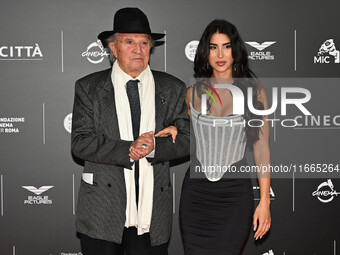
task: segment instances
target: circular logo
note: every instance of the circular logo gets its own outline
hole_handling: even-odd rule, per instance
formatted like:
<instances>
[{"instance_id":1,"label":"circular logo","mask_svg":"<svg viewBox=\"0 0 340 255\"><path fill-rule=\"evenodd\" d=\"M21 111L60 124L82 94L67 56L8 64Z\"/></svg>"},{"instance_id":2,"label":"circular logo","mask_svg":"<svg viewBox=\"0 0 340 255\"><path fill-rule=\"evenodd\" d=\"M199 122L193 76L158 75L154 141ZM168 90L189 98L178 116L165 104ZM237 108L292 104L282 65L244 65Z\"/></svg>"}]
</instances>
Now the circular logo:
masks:
<instances>
[{"instance_id":1,"label":"circular logo","mask_svg":"<svg viewBox=\"0 0 340 255\"><path fill-rule=\"evenodd\" d=\"M197 47L199 43L200 42L196 40L192 40L194 41L191 41L186 45L185 50L185 54L187 58L191 61L194 61L195 56Z\"/></svg>"},{"instance_id":2,"label":"circular logo","mask_svg":"<svg viewBox=\"0 0 340 255\"><path fill-rule=\"evenodd\" d=\"M331 202L334 198L334 196L338 196L340 193L335 190L334 191L334 186L330 178L328 180L322 183L318 186L317 190L312 193L313 196L317 196L318 200L324 203L326 203Z\"/></svg>"},{"instance_id":3,"label":"circular logo","mask_svg":"<svg viewBox=\"0 0 340 255\"><path fill-rule=\"evenodd\" d=\"M94 42L90 44L87 48L87 50L82 53L82 56L87 58L88 61L94 64L97 64L103 61L104 59L104 57L108 57L109 55L108 51L107 53L102 44L100 40L97 40L97 42Z\"/></svg>"},{"instance_id":4,"label":"circular logo","mask_svg":"<svg viewBox=\"0 0 340 255\"><path fill-rule=\"evenodd\" d=\"M64 127L67 132L71 133L72 125L72 113L71 113L67 115L64 120Z\"/></svg>"}]
</instances>

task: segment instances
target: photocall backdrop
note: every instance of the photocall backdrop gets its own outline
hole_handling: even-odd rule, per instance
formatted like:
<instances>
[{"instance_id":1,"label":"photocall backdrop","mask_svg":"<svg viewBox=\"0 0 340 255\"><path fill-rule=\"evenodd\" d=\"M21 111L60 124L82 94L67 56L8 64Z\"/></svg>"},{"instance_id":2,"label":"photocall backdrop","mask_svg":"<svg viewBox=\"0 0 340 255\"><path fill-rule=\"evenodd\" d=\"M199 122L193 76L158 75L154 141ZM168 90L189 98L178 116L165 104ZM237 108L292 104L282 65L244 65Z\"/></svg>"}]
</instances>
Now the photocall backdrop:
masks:
<instances>
[{"instance_id":1,"label":"photocall backdrop","mask_svg":"<svg viewBox=\"0 0 340 255\"><path fill-rule=\"evenodd\" d=\"M217 18L225 19L236 25L247 47L251 67L266 90L269 98L269 106L273 101L273 87L278 89L278 108L269 118L278 120L271 123L270 131L271 161L278 171L273 176L271 187L272 229L262 240L255 241L251 232L243 254L273 255L280 254L290 255L301 254L335 255L340 253L340 220L338 214L340 208L339 149L340 108L339 97L339 67L340 31L338 27L340 3L336 1L277 1L251 0L229 1L222 0L200 1L159 0L135 1L130 0L100 1L81 0L69 1L14 0L2 2L0 10L0 64L1 82L0 105L0 201L0 255L63 255L80 254L80 246L74 229L76 201L83 167L75 162L70 152L70 132L75 80L90 73L111 67L107 55L97 40L97 35L102 31L112 29L113 14L120 8L131 6L139 7L148 15L152 31L166 33L164 44L155 48L151 56L150 65L154 69L171 73L190 85L193 73L193 59L198 41L208 23ZM168 254L183 255L183 251L178 222L178 210L182 181L189 162L171 167L174 201L173 230ZM287 105L287 115L281 114L282 88L300 87L310 91L311 98L303 105L313 116L306 115L295 105ZM259 187L255 178L253 183L256 205L259 199ZM300 93L287 93L287 98L304 98L308 94ZM246 156L252 162L252 153L249 149Z\"/></svg>"}]
</instances>

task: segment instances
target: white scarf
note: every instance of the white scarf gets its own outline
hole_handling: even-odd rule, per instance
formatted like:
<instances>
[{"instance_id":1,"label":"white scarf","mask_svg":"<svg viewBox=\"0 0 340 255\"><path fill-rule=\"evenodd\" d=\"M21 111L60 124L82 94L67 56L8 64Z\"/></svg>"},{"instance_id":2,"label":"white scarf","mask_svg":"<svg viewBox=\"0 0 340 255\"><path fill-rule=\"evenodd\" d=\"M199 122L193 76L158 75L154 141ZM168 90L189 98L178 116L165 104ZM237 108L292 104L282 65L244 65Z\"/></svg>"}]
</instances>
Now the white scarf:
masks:
<instances>
[{"instance_id":1,"label":"white scarf","mask_svg":"<svg viewBox=\"0 0 340 255\"><path fill-rule=\"evenodd\" d=\"M154 184L153 167L145 158L139 159L139 189L138 210L136 203L135 181L134 164L132 170L124 168L124 175L125 179L127 200L126 213L126 218L125 227L135 226L138 231L138 236L150 231L153 202L153 188ZM117 59L112 68L112 73L111 77L114 88L116 109L121 139L133 141L133 136L131 116L128 97L126 91L126 83L133 78L126 73L120 68ZM147 67L136 79L140 80L139 87L141 110L140 134L155 130L155 85L152 73L148 65Z\"/></svg>"}]
</instances>

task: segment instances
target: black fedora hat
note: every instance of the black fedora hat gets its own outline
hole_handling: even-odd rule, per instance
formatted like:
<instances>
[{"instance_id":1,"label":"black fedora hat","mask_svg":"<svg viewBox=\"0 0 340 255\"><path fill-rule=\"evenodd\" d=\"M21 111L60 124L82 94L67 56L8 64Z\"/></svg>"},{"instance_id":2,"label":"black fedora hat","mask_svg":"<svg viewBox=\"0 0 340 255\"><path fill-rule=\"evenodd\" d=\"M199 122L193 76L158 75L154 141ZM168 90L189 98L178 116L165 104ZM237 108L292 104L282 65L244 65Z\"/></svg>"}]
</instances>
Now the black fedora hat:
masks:
<instances>
[{"instance_id":1,"label":"black fedora hat","mask_svg":"<svg viewBox=\"0 0 340 255\"><path fill-rule=\"evenodd\" d=\"M138 8L126 7L128 8L123 8L117 11L114 16L113 30L109 31L104 31L98 35L98 39L100 39L103 45L107 45L106 44L105 40L112 35L116 33L139 33L148 34L153 38L151 39L157 40L163 38L166 34L156 33L151 33L149 22L146 15Z\"/></svg>"}]
</instances>

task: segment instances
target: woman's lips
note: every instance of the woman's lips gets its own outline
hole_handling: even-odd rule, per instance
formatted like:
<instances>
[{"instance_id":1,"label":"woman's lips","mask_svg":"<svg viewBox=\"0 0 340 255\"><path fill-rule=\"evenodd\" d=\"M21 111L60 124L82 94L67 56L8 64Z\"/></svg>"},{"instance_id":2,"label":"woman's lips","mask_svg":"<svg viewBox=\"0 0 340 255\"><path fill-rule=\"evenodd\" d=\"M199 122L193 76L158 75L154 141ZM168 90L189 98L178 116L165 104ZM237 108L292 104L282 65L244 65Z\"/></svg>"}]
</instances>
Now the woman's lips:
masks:
<instances>
[{"instance_id":1,"label":"woman's lips","mask_svg":"<svg viewBox=\"0 0 340 255\"><path fill-rule=\"evenodd\" d=\"M226 61L218 61L215 63L219 66L221 66L225 65Z\"/></svg>"}]
</instances>

